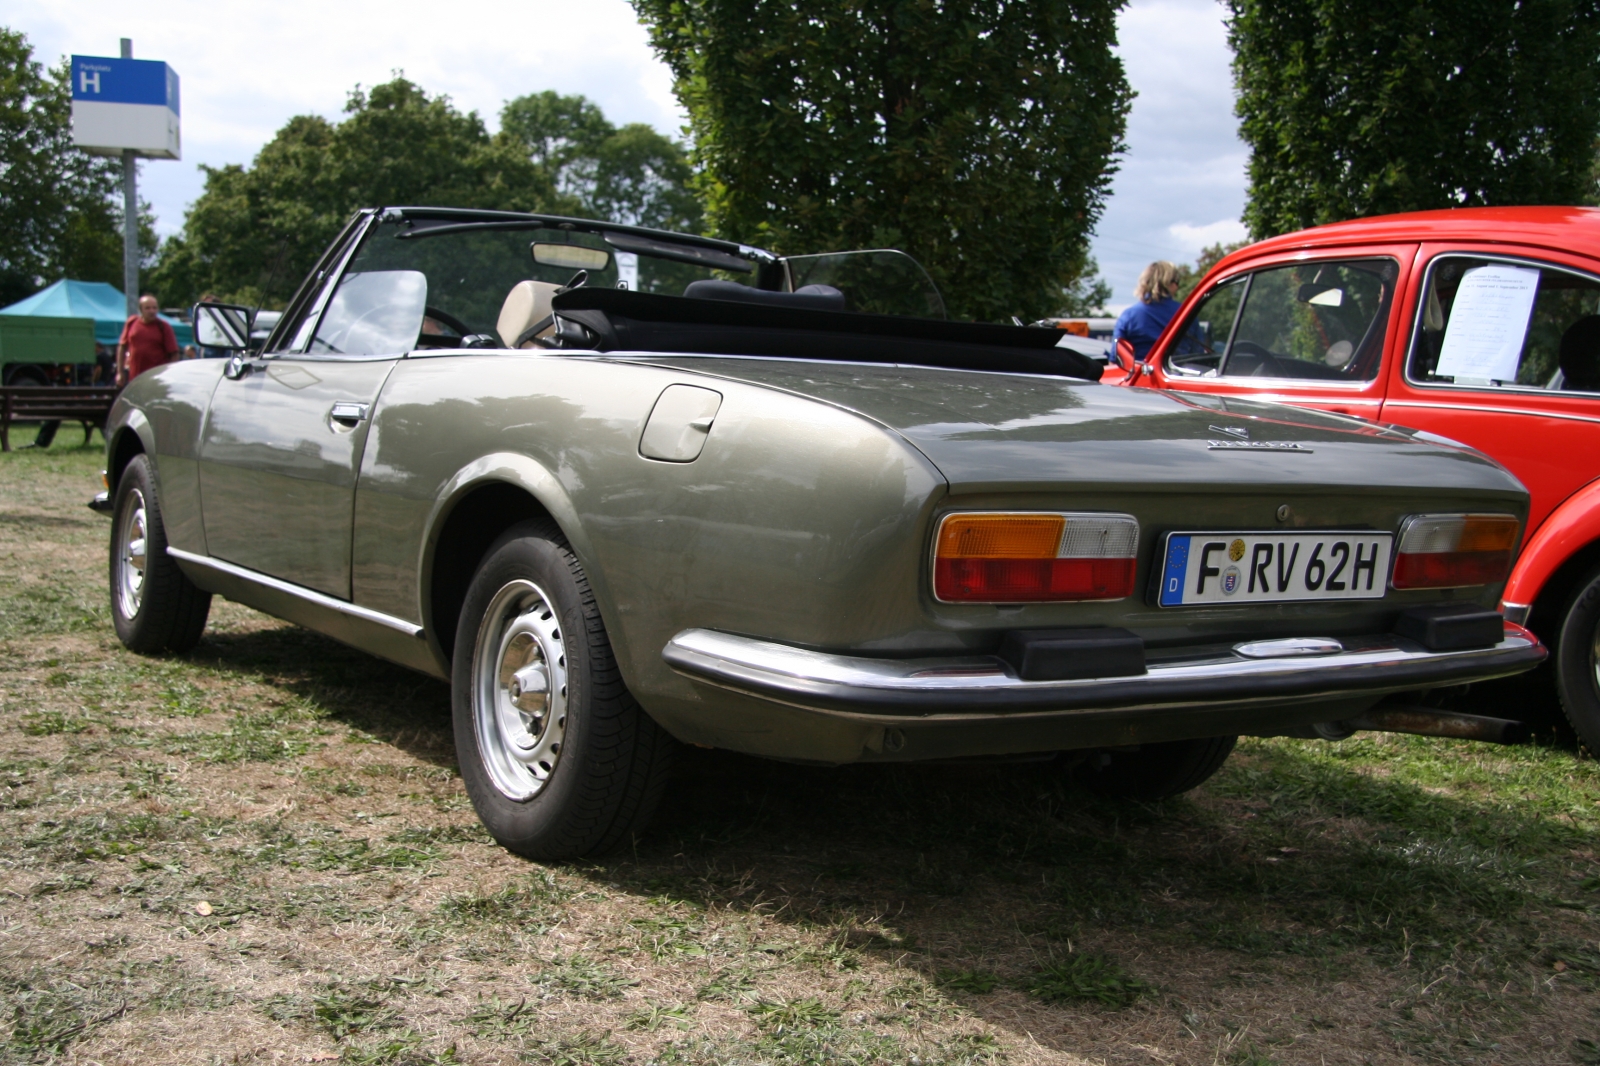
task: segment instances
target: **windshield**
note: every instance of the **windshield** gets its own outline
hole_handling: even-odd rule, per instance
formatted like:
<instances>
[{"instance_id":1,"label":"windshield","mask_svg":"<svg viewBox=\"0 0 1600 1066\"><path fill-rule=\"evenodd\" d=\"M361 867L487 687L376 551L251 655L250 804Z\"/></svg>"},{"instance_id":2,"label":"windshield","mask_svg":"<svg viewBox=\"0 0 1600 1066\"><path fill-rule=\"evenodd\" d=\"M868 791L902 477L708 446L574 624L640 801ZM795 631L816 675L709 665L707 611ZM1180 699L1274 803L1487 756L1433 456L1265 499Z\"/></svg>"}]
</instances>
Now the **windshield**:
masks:
<instances>
[{"instance_id":1,"label":"windshield","mask_svg":"<svg viewBox=\"0 0 1600 1066\"><path fill-rule=\"evenodd\" d=\"M729 267L744 266L748 272L754 266L728 255L712 253L717 268L668 259L647 249L624 251L597 234L539 226L535 222L519 228L453 227L417 228L406 222L385 220L374 226L348 268L347 274L371 274L404 271L420 274L425 280L423 339L452 340L471 335L495 336L503 309L514 288L528 280L559 286L570 284L584 271L586 286L680 295L691 282L729 276ZM646 242L618 240L636 248ZM678 250L652 241L664 252Z\"/></svg>"}]
</instances>

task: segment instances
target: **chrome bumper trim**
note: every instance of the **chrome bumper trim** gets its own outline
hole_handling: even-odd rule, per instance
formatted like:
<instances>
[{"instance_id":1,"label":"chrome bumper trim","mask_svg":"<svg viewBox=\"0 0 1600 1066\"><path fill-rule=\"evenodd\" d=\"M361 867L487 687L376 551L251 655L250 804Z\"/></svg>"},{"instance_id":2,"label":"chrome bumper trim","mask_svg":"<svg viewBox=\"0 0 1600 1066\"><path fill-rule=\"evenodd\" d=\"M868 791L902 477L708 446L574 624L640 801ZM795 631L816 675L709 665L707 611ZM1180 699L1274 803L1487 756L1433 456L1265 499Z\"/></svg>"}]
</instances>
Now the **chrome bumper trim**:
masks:
<instances>
[{"instance_id":1,"label":"chrome bumper trim","mask_svg":"<svg viewBox=\"0 0 1600 1066\"><path fill-rule=\"evenodd\" d=\"M1053 681L1023 681L995 656L906 659L873 658L828 653L702 629L680 631L663 649L663 658L676 672L693 679L784 704L823 711L911 717L955 718L1015 713L1258 702L1301 697L1331 698L1422 688L1514 674L1538 665L1547 655L1543 646L1522 628L1508 625L1502 642L1491 648L1436 653L1404 638L1387 635L1364 641L1346 639L1347 651L1310 657L1251 659L1227 651L1203 660L1153 664L1143 676Z\"/></svg>"},{"instance_id":2,"label":"chrome bumper trim","mask_svg":"<svg viewBox=\"0 0 1600 1066\"><path fill-rule=\"evenodd\" d=\"M259 587L287 595L321 608L389 628L416 639L424 638L423 627L402 619L344 601L317 591L272 577L263 573L210 557L170 547L166 550L169 556L183 563L214 571Z\"/></svg>"},{"instance_id":3,"label":"chrome bumper trim","mask_svg":"<svg viewBox=\"0 0 1600 1066\"><path fill-rule=\"evenodd\" d=\"M1502 601L1500 609L1506 620L1521 626L1526 626L1531 610L1531 605L1506 602Z\"/></svg>"}]
</instances>

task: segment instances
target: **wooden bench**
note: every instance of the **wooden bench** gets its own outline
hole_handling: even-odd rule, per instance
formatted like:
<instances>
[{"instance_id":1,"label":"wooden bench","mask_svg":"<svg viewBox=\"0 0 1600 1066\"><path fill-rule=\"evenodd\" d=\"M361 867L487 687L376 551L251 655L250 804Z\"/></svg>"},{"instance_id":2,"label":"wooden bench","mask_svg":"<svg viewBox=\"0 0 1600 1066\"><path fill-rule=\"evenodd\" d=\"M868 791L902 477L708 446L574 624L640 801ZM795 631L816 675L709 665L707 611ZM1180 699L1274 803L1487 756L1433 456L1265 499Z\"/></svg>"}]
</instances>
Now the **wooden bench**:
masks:
<instances>
[{"instance_id":1,"label":"wooden bench","mask_svg":"<svg viewBox=\"0 0 1600 1066\"><path fill-rule=\"evenodd\" d=\"M67 420L81 422L85 432L85 447L89 444L94 428L103 430L119 389L107 386L0 386L0 401L4 401L0 413L0 450L10 452L9 433L13 422Z\"/></svg>"}]
</instances>

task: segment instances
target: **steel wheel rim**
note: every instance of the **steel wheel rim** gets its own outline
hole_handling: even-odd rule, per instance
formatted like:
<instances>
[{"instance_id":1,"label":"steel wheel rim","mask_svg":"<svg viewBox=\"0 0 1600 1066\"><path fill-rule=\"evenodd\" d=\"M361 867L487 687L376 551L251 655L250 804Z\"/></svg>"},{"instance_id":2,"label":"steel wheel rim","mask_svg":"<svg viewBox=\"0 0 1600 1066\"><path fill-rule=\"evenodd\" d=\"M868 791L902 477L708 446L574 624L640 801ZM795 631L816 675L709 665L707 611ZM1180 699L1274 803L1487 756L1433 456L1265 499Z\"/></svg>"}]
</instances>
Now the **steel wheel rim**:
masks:
<instances>
[{"instance_id":1,"label":"steel wheel rim","mask_svg":"<svg viewBox=\"0 0 1600 1066\"><path fill-rule=\"evenodd\" d=\"M127 619L133 619L140 611L147 564L147 517L145 499L140 489L134 488L129 493L122 512L115 540L117 555L117 597L119 612Z\"/></svg>"},{"instance_id":2,"label":"steel wheel rim","mask_svg":"<svg viewBox=\"0 0 1600 1066\"><path fill-rule=\"evenodd\" d=\"M486 609L474 651L472 684L473 718L482 763L496 790L512 801L529 801L544 788L559 763L566 722L567 673L559 621L551 598L529 580L507 582L495 595Z\"/></svg>"}]
</instances>

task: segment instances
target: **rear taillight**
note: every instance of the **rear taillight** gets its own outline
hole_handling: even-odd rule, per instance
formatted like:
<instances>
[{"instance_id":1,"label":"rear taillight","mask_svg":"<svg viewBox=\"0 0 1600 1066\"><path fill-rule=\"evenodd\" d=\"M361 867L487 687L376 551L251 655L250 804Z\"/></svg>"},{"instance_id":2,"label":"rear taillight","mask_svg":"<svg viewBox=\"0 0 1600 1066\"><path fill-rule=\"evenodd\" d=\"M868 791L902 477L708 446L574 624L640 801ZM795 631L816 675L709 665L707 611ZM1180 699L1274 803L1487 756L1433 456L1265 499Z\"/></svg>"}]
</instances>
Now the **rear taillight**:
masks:
<instances>
[{"instance_id":1,"label":"rear taillight","mask_svg":"<svg viewBox=\"0 0 1600 1066\"><path fill-rule=\"evenodd\" d=\"M1391 585L1396 589L1439 588L1489 585L1501 581L1510 573L1520 523L1514 516L1498 514L1413 515L1402 526Z\"/></svg>"},{"instance_id":2,"label":"rear taillight","mask_svg":"<svg viewBox=\"0 0 1600 1066\"><path fill-rule=\"evenodd\" d=\"M1133 592L1138 548L1138 522L1131 516L1113 514L1028 512L1024 513L959 513L945 516L936 535L934 559L934 594L939 601L1003 603L1121 599Z\"/></svg>"}]
</instances>

